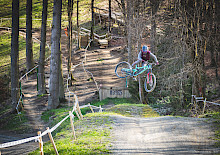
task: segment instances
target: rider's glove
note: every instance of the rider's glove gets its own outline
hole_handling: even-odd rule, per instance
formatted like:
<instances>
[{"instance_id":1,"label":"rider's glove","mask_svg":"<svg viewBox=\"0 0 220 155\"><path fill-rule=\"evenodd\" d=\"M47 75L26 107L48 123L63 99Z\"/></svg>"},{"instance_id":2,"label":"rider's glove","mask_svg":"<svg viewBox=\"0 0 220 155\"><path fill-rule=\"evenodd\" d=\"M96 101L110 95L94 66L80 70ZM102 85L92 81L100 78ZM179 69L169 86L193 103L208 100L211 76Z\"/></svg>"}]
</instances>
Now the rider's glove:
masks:
<instances>
[{"instance_id":1,"label":"rider's glove","mask_svg":"<svg viewBox=\"0 0 220 155\"><path fill-rule=\"evenodd\" d=\"M159 65L159 62L155 63L158 65Z\"/></svg>"}]
</instances>

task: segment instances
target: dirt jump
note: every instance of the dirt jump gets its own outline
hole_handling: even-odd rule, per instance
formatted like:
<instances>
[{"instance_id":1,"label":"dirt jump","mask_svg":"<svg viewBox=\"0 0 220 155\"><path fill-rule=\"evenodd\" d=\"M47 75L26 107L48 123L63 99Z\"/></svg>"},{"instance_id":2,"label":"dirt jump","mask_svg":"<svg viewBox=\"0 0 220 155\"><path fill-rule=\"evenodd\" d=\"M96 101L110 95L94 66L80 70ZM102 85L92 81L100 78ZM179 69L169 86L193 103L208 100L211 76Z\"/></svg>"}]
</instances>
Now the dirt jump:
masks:
<instances>
[{"instance_id":1,"label":"dirt jump","mask_svg":"<svg viewBox=\"0 0 220 155\"><path fill-rule=\"evenodd\" d=\"M141 154L167 154L171 155L182 154L182 155L189 154L215 154L220 153L220 148L214 147L214 141L211 137L215 136L214 135L212 124L208 119L192 118L177 117L167 116L151 118L138 118L132 117L114 116L113 119L115 123L114 132L113 131L114 139L112 145L112 154L132 154L136 155Z\"/></svg>"}]
</instances>

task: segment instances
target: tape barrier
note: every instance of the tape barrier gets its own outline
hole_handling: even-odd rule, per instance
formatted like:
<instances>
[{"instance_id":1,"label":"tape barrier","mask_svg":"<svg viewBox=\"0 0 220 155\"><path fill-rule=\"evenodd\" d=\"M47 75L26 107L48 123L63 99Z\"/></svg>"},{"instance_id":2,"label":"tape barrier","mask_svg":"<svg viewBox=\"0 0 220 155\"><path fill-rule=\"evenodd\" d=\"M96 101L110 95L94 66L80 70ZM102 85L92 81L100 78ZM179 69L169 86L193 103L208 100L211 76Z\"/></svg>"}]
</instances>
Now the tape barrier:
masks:
<instances>
[{"instance_id":1,"label":"tape barrier","mask_svg":"<svg viewBox=\"0 0 220 155\"><path fill-rule=\"evenodd\" d=\"M20 114L22 113L20 112L19 112L18 108L22 98L22 94L21 94L18 102L16 106L17 113Z\"/></svg>"},{"instance_id":2,"label":"tape barrier","mask_svg":"<svg viewBox=\"0 0 220 155\"><path fill-rule=\"evenodd\" d=\"M3 148L9 147L21 144L35 140L36 141L40 140L39 139L39 137L42 137L49 133L50 131L51 133L55 130L68 118L70 117L70 116L74 118L74 115L72 114L76 109L76 107L78 103L78 99L76 95L74 93L70 92L68 92L74 94L75 96L75 106L74 106L72 111L71 114L72 115L68 115L62 120L49 130L46 130L39 136L32 137L24 139L11 142L7 142L7 143L0 144L0 149ZM97 107L92 105L82 105L84 106L80 106L80 108L83 108L91 106L94 108L99 108L101 107ZM101 109L103 109L102 107Z\"/></svg>"},{"instance_id":3,"label":"tape barrier","mask_svg":"<svg viewBox=\"0 0 220 155\"><path fill-rule=\"evenodd\" d=\"M67 115L65 118L58 123L52 128L50 130L46 130L39 136L32 137L28 138L15 141L5 143L1 144L0 145L0 149L13 146L21 144L35 140L36 141L38 141L40 136L41 137L42 137L46 135L46 133L47 135L49 131L52 132L58 128L70 115Z\"/></svg>"},{"instance_id":4,"label":"tape barrier","mask_svg":"<svg viewBox=\"0 0 220 155\"><path fill-rule=\"evenodd\" d=\"M197 102L202 101L203 102L210 103L208 104L213 104L219 106L220 106L220 104L219 103L209 102L211 101L206 101L206 97L205 99L205 101L203 97L196 97L196 95L191 95L192 97L192 101L190 102L193 102L193 97L196 101Z\"/></svg>"},{"instance_id":5,"label":"tape barrier","mask_svg":"<svg viewBox=\"0 0 220 155\"><path fill-rule=\"evenodd\" d=\"M40 137L38 136L34 136L36 137L32 137L20 140L9 142L1 144L0 145L0 149L13 146L21 144L35 140L36 140Z\"/></svg>"},{"instance_id":6,"label":"tape barrier","mask_svg":"<svg viewBox=\"0 0 220 155\"><path fill-rule=\"evenodd\" d=\"M53 127L49 130L51 133L55 130L68 118L69 118L69 115L67 115L67 116Z\"/></svg>"},{"instance_id":7,"label":"tape barrier","mask_svg":"<svg viewBox=\"0 0 220 155\"><path fill-rule=\"evenodd\" d=\"M208 103L220 106L220 104L208 101L205 102Z\"/></svg>"}]
</instances>

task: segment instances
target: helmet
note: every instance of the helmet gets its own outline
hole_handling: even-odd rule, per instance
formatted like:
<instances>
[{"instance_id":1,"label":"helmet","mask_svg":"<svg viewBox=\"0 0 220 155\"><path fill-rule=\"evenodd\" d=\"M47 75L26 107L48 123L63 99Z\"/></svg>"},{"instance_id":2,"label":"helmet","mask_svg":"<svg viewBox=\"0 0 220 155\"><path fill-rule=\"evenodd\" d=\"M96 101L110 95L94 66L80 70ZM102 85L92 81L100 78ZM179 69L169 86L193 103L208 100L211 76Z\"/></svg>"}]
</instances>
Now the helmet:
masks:
<instances>
[{"instance_id":1,"label":"helmet","mask_svg":"<svg viewBox=\"0 0 220 155\"><path fill-rule=\"evenodd\" d=\"M148 47L145 45L143 45L142 50L143 51L148 51Z\"/></svg>"}]
</instances>

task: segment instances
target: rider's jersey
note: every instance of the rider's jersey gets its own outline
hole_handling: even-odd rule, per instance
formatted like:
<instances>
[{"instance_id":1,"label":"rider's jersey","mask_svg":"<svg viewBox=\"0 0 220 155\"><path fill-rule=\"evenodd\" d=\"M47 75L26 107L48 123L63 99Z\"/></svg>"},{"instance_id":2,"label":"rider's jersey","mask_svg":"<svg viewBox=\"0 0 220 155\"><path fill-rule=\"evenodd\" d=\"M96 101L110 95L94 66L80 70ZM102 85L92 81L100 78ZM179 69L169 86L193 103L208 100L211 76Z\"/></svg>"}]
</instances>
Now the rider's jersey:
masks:
<instances>
[{"instance_id":1,"label":"rider's jersey","mask_svg":"<svg viewBox=\"0 0 220 155\"><path fill-rule=\"evenodd\" d=\"M142 59L146 61L150 59L150 53L152 52L148 51L140 51L142 52L141 55Z\"/></svg>"},{"instance_id":2,"label":"rider's jersey","mask_svg":"<svg viewBox=\"0 0 220 155\"><path fill-rule=\"evenodd\" d=\"M158 63L157 57L152 52L148 51L145 52L145 54L142 51L139 52L139 54L138 54L138 60L142 61L141 60L145 60L145 61L148 61L150 58L153 58L156 63ZM143 54L142 53L143 53ZM146 54L146 55L145 54Z\"/></svg>"}]
</instances>

